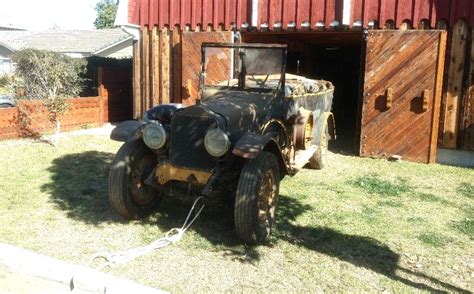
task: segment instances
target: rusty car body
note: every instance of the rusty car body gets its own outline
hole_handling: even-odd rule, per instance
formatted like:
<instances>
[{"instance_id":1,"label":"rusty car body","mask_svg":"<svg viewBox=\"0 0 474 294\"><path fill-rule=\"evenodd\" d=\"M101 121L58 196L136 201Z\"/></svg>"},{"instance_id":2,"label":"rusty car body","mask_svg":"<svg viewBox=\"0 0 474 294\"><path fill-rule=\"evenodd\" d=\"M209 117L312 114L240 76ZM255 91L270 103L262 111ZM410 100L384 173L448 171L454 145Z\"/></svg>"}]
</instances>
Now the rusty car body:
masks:
<instances>
[{"instance_id":1,"label":"rusty car body","mask_svg":"<svg viewBox=\"0 0 474 294\"><path fill-rule=\"evenodd\" d=\"M121 216L132 219L139 217L156 207L162 197L180 191L185 195L203 195L208 198L225 197L233 200L235 228L238 236L246 243L257 244L267 240L274 222L280 181L286 175L294 175L298 169L307 164L315 168L323 168L328 139L335 136L331 107L334 88L330 82L312 80L298 76L286 74L286 45L215 43L203 43L202 48L202 71L200 77L201 100L196 105L185 107L179 104L160 105L148 110L143 121L126 121L112 131L111 139L125 142L118 152L111 168L109 186L111 204Z\"/></svg>"}]
</instances>

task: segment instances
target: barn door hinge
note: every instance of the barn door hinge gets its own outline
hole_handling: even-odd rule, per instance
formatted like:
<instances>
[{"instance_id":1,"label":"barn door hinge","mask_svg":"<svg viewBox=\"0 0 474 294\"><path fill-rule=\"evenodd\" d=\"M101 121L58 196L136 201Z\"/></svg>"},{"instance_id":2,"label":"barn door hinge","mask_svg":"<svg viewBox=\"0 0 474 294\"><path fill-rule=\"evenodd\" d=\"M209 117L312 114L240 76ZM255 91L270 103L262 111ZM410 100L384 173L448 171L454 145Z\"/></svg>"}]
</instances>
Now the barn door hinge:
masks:
<instances>
[{"instance_id":1,"label":"barn door hinge","mask_svg":"<svg viewBox=\"0 0 474 294\"><path fill-rule=\"evenodd\" d=\"M426 112L428 109L429 102L430 90L427 89L422 92L422 108L423 112Z\"/></svg>"},{"instance_id":2,"label":"barn door hinge","mask_svg":"<svg viewBox=\"0 0 474 294\"><path fill-rule=\"evenodd\" d=\"M391 88L387 88L386 91L386 110L387 110L391 109L393 102L393 89Z\"/></svg>"}]
</instances>

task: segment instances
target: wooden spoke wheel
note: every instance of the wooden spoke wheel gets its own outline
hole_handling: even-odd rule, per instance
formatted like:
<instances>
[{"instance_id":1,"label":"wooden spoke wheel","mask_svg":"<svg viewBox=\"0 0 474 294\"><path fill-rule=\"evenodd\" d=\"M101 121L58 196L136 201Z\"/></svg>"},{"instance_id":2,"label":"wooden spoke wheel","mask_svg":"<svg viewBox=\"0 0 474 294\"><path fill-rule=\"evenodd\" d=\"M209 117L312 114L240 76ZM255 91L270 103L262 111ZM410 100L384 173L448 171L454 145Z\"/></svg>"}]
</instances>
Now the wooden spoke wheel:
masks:
<instances>
[{"instance_id":1,"label":"wooden spoke wheel","mask_svg":"<svg viewBox=\"0 0 474 294\"><path fill-rule=\"evenodd\" d=\"M141 140L124 143L119 150L112 164L109 176L109 199L112 206L122 217L129 219L137 219L142 217L151 212L157 205L161 198L156 189L144 183L156 165L156 156Z\"/></svg>"},{"instance_id":2,"label":"wooden spoke wheel","mask_svg":"<svg viewBox=\"0 0 474 294\"><path fill-rule=\"evenodd\" d=\"M278 161L274 154L269 152L263 151L258 157L247 162L242 169L237 188L235 202L234 212L235 228L238 236L247 244L260 244L266 241L271 232L272 227L274 223L279 191L279 187L280 175Z\"/></svg>"}]
</instances>

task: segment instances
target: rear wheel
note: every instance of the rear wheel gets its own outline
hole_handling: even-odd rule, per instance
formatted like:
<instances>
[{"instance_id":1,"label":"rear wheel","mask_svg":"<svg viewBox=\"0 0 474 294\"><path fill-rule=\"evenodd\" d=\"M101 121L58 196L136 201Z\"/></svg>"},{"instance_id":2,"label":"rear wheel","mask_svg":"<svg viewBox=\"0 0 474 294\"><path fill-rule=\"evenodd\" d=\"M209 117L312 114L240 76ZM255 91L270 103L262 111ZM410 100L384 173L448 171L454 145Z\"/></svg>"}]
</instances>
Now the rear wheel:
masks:
<instances>
[{"instance_id":1,"label":"rear wheel","mask_svg":"<svg viewBox=\"0 0 474 294\"><path fill-rule=\"evenodd\" d=\"M237 234L246 244L259 244L265 242L268 238L274 223L279 191L279 185L280 177L278 161L274 154L264 151L258 157L253 160L247 162L242 169L237 188L235 200L234 213L235 226Z\"/></svg>"},{"instance_id":2,"label":"rear wheel","mask_svg":"<svg viewBox=\"0 0 474 294\"><path fill-rule=\"evenodd\" d=\"M329 133L328 126L327 122L324 122L323 130L321 136L320 140L319 145L313 155L310 159L309 162L311 167L315 169L323 169L325 165L326 161L326 156L328 148Z\"/></svg>"},{"instance_id":3,"label":"rear wheel","mask_svg":"<svg viewBox=\"0 0 474 294\"><path fill-rule=\"evenodd\" d=\"M109 176L109 199L112 206L122 217L129 219L137 219L142 217L151 212L157 205L161 198L156 189L150 186L145 184L145 181L152 172L156 165L156 156L141 140L124 143L116 155L111 168Z\"/></svg>"}]
</instances>

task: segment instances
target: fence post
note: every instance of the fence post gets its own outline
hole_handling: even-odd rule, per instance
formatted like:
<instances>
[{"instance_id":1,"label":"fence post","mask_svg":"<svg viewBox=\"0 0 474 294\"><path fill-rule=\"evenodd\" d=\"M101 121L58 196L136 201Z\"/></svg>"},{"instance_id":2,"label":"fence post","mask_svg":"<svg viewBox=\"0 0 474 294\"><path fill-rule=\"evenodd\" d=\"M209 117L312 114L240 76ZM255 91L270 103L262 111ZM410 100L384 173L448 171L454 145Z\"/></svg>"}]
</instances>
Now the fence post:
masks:
<instances>
[{"instance_id":1,"label":"fence post","mask_svg":"<svg viewBox=\"0 0 474 294\"><path fill-rule=\"evenodd\" d=\"M101 66L99 67L98 68L98 81L99 87L98 85L99 104L99 126L103 126L104 122L104 117L103 100L104 102L103 96L105 95L105 91L103 81L103 67Z\"/></svg>"}]
</instances>

